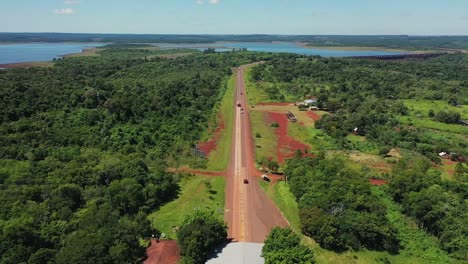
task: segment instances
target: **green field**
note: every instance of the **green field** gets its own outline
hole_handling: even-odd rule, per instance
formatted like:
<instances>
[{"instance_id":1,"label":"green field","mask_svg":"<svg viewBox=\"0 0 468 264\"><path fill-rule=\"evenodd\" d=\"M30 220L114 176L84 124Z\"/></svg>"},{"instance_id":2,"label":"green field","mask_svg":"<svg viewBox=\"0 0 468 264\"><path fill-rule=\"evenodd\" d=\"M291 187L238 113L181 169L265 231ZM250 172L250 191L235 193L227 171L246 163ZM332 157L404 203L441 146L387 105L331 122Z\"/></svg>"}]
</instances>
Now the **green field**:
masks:
<instances>
[{"instance_id":1,"label":"green field","mask_svg":"<svg viewBox=\"0 0 468 264\"><path fill-rule=\"evenodd\" d=\"M448 110L458 112L462 117L462 119L468 119L468 106L465 106L457 107L449 105L447 102L443 101L439 101L433 100L435 101L427 100L403 100L404 104L412 111L418 111L422 113L423 115L427 116L429 112L431 109L435 112L436 112L444 110Z\"/></svg>"},{"instance_id":2,"label":"green field","mask_svg":"<svg viewBox=\"0 0 468 264\"><path fill-rule=\"evenodd\" d=\"M468 134L468 127L462 125L456 124L448 124L436 121L428 117L429 110L433 110L435 114L440 111L446 110L458 112L461 116L463 120L468 119L468 106L455 107L448 104L444 101L416 100L404 100L405 105L409 108L410 112L410 116L400 116L399 119L401 123L408 124L412 124L417 127L431 129L448 132L463 134Z\"/></svg>"},{"instance_id":3,"label":"green field","mask_svg":"<svg viewBox=\"0 0 468 264\"><path fill-rule=\"evenodd\" d=\"M224 122L224 129L220 139L215 150L212 151L209 156L208 159L207 169L214 171L223 171L227 166L229 160L229 156L231 148L232 136L233 132L234 116L234 108L235 82L237 75L233 74L227 81L227 89L224 96L220 106L221 115L219 116L224 120L218 120L218 122Z\"/></svg>"},{"instance_id":4,"label":"green field","mask_svg":"<svg viewBox=\"0 0 468 264\"><path fill-rule=\"evenodd\" d=\"M224 214L224 202L225 196L224 192L225 184L225 179L221 177L190 176L181 179L180 184L181 190L178 198L177 199L166 204L157 211L149 215L148 218L151 222L153 227L166 234L167 237L171 238L175 238L175 230L180 225L184 218L195 210L215 211L222 219ZM208 190L206 182L210 183L212 188Z\"/></svg>"},{"instance_id":5,"label":"green field","mask_svg":"<svg viewBox=\"0 0 468 264\"><path fill-rule=\"evenodd\" d=\"M276 161L277 161L276 149L277 145L277 137L275 133L275 129L265 122L265 115L268 113L252 110L254 111L250 111L250 117L252 126L252 130L253 136L255 140L255 156L257 160L258 160L264 157L267 158L271 158ZM257 138L255 134L260 133L261 138Z\"/></svg>"}]
</instances>

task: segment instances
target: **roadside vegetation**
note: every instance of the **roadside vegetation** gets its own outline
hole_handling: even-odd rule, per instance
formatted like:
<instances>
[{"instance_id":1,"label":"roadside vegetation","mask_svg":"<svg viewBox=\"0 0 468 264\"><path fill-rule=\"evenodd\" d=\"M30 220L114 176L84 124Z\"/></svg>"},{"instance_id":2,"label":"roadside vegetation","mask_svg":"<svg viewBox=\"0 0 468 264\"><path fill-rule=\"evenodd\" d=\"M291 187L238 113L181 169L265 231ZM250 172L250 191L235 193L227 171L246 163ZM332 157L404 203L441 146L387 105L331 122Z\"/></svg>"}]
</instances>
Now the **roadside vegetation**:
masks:
<instances>
[{"instance_id":1,"label":"roadside vegetation","mask_svg":"<svg viewBox=\"0 0 468 264\"><path fill-rule=\"evenodd\" d=\"M218 246L227 240L227 225L215 215L201 211L196 211L196 212L186 217L177 233L177 242L180 248L180 253L182 257L181 263L186 264L201 264L205 263L208 257L212 252L216 246Z\"/></svg>"},{"instance_id":2,"label":"roadside vegetation","mask_svg":"<svg viewBox=\"0 0 468 264\"><path fill-rule=\"evenodd\" d=\"M156 211L148 216L148 219L152 222L152 227L164 234L166 238L176 238L175 234L180 227L184 219L193 212L198 210L210 212L214 212L221 219L223 219L224 211L224 202L225 196L224 191L225 185L225 181L224 177L187 176L186 176L184 176L179 183L180 189L178 197L174 200L162 206Z\"/></svg>"},{"instance_id":3,"label":"roadside vegetation","mask_svg":"<svg viewBox=\"0 0 468 264\"><path fill-rule=\"evenodd\" d=\"M291 264L311 264L315 263L313 252L307 247L302 244L300 238L292 229L288 228L281 228L277 227L272 229L270 233L266 239L262 251L262 255L264 258L266 264L274 264L278 263Z\"/></svg>"},{"instance_id":4,"label":"roadside vegetation","mask_svg":"<svg viewBox=\"0 0 468 264\"><path fill-rule=\"evenodd\" d=\"M221 122L224 128L221 133L219 141L218 141L215 149L210 154L208 158L207 169L214 171L221 171L225 170L229 161L229 156L231 152L231 147L233 134L234 114L233 107L234 103L235 87L236 74L234 74L227 80L227 88L225 93L221 101L219 109L220 113L216 115L218 126Z\"/></svg>"}]
</instances>

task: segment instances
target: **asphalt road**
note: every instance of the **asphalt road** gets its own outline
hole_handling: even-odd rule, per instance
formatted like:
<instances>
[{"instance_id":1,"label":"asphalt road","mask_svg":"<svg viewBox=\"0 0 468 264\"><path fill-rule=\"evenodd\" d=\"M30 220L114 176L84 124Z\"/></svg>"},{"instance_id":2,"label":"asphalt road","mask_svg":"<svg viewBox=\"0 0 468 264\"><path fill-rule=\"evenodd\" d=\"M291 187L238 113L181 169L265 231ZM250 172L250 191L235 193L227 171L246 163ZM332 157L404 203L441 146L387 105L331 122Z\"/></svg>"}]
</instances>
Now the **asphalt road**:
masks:
<instances>
[{"instance_id":1,"label":"asphalt road","mask_svg":"<svg viewBox=\"0 0 468 264\"><path fill-rule=\"evenodd\" d=\"M237 73L235 104L233 106L235 109L235 121L232 146L231 151L231 156L227 172L226 191L226 206L225 219L228 224L229 230L229 237L236 241L262 243L272 228L276 226L286 227L288 223L275 205L266 195L261 188L258 182L259 175L254 166L254 148L249 116L249 110L246 104L244 74L244 69L242 66ZM241 107L237 107L237 102L241 102ZM244 183L244 179L248 179L248 183Z\"/></svg>"}]
</instances>

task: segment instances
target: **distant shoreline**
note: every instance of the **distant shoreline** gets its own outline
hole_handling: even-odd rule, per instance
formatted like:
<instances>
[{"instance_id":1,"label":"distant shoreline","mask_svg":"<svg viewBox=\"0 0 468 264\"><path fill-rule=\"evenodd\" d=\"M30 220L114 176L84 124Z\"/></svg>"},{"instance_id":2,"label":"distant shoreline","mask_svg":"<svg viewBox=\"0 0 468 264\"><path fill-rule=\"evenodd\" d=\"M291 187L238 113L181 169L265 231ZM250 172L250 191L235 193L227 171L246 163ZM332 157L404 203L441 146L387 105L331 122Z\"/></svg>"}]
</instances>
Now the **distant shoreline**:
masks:
<instances>
[{"instance_id":1,"label":"distant shoreline","mask_svg":"<svg viewBox=\"0 0 468 264\"><path fill-rule=\"evenodd\" d=\"M297 44L301 45L301 47L311 49L330 50L351 51L377 51L392 52L413 53L424 53L433 52L437 50L416 50L402 49L390 48L378 47L356 46L313 46L307 45L310 43L306 43L302 42Z\"/></svg>"},{"instance_id":2,"label":"distant shoreline","mask_svg":"<svg viewBox=\"0 0 468 264\"><path fill-rule=\"evenodd\" d=\"M36 61L24 62L8 63L0 64L0 70L9 69L25 68L36 67L51 67L55 64L53 60L46 61ZM97 52L103 50L102 48L98 47L90 47L84 48L81 52L69 53L70 54L57 55L57 57L65 58L80 57L93 56L97 56ZM23 43L18 42L14 43L6 44L1 42L0 45L28 44L53 44L56 42L45 42L27 43ZM56 43L59 44L83 44L85 43L67 42L62 43ZM99 43L102 44L109 44L107 43ZM88 44L93 44L92 42Z\"/></svg>"},{"instance_id":3,"label":"distant shoreline","mask_svg":"<svg viewBox=\"0 0 468 264\"><path fill-rule=\"evenodd\" d=\"M51 67L55 64L54 63L53 61L39 61L35 62L26 62L12 63L0 64L0 70L7 69L29 68L34 67Z\"/></svg>"}]
</instances>

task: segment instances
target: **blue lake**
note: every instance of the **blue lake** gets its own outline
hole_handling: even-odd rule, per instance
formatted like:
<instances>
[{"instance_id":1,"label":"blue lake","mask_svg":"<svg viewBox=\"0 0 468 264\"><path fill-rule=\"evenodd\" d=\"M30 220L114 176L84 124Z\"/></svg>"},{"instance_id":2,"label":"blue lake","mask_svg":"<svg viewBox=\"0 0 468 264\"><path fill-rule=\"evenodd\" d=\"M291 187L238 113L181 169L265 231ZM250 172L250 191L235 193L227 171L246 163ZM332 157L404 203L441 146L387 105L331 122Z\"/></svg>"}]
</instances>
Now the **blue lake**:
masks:
<instances>
[{"instance_id":1,"label":"blue lake","mask_svg":"<svg viewBox=\"0 0 468 264\"><path fill-rule=\"evenodd\" d=\"M42 61L49 61L55 58L59 57L63 55L82 52L83 48L84 49L101 46L105 44L93 43L50 43L41 43L39 44L36 43L32 44L14 44L0 45L0 64L13 63L29 62Z\"/></svg>"},{"instance_id":2,"label":"blue lake","mask_svg":"<svg viewBox=\"0 0 468 264\"><path fill-rule=\"evenodd\" d=\"M209 48L214 48L218 51L229 51L233 49L246 48L250 51L271 52L280 52L310 55L319 55L323 57L338 57L361 56L386 55L394 55L403 53L396 52L369 50L339 50L317 49L305 48L298 44L294 43L281 42L275 43L251 43L227 42L225 43L212 43L190 44L154 43L153 45L163 48L192 48L202 50ZM41 61L49 61L60 56L68 54L81 52L83 49L101 46L105 44L95 43L35 43L33 44L14 44L0 45L0 64Z\"/></svg>"},{"instance_id":3,"label":"blue lake","mask_svg":"<svg viewBox=\"0 0 468 264\"><path fill-rule=\"evenodd\" d=\"M163 43L153 44L163 48L195 48L201 50L208 48L214 48L218 51L230 51L234 49L246 48L250 51L269 52L282 52L306 55L319 55L323 57L340 57L363 56L388 55L393 55L404 54L401 52L370 50L340 50L320 49L308 48L296 43L285 42L263 43L255 43L245 42L241 43L237 42L225 42L221 43L197 44L181 44Z\"/></svg>"}]
</instances>

